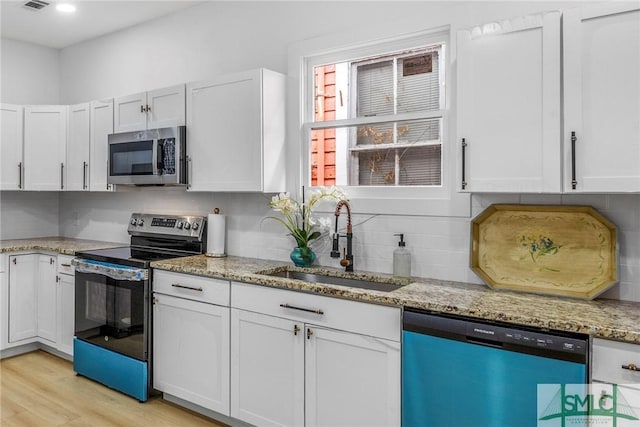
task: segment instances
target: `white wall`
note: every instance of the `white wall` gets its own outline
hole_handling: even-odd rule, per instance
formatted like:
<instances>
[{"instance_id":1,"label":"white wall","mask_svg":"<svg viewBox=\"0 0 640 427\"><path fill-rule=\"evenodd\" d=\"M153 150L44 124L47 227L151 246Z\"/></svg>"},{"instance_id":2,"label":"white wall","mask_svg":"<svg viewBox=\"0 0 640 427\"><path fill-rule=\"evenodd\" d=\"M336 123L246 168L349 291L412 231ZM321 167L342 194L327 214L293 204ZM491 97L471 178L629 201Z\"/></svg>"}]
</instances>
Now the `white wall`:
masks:
<instances>
[{"instance_id":1,"label":"white wall","mask_svg":"<svg viewBox=\"0 0 640 427\"><path fill-rule=\"evenodd\" d=\"M1 63L0 102L16 104L60 104L60 71L59 50L4 38L0 42Z\"/></svg>"},{"instance_id":2,"label":"white wall","mask_svg":"<svg viewBox=\"0 0 640 427\"><path fill-rule=\"evenodd\" d=\"M388 32L395 27L397 34L449 24L454 28L546 10L578 6L575 2L463 2L210 2L135 28L64 49L61 53L61 103L73 103L171 85L180 82L202 79L221 73L264 66L282 72L287 72L287 49L293 43L324 36L334 31ZM227 254L286 260L294 242L276 222L263 219L273 213L267 208L268 195L186 193L183 189L154 189L142 188L112 194L60 193L60 233L65 236L127 242L126 225L130 214L135 211L204 214L219 206L228 216ZM396 244L394 233L405 233L408 247L413 253L413 275L458 281L481 282L469 269L469 249L470 219L405 215L359 215L356 201L353 205L356 269L390 273L392 266L392 252ZM472 214L477 214L493 202L591 204L616 223L620 229L621 283L606 295L616 298L640 300L640 195L620 196L493 196L477 195L472 198ZM329 242L323 241L318 248L320 264L338 266L337 260L329 258Z\"/></svg>"}]
</instances>

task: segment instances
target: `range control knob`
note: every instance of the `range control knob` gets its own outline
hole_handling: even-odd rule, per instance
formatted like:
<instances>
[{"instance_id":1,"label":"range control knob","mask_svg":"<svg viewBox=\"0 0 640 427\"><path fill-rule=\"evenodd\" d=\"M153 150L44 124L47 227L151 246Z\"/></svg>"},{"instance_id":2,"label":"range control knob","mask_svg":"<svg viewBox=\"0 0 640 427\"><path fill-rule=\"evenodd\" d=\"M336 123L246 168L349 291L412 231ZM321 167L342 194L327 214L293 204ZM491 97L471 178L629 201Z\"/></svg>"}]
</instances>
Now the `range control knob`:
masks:
<instances>
[{"instance_id":1,"label":"range control knob","mask_svg":"<svg viewBox=\"0 0 640 427\"><path fill-rule=\"evenodd\" d=\"M144 224L144 220L141 218L140 217L137 221L137 225L139 226L143 226Z\"/></svg>"},{"instance_id":2,"label":"range control knob","mask_svg":"<svg viewBox=\"0 0 640 427\"><path fill-rule=\"evenodd\" d=\"M176 226L177 229L182 229L183 227L183 222L181 221L179 221Z\"/></svg>"},{"instance_id":3,"label":"range control knob","mask_svg":"<svg viewBox=\"0 0 640 427\"><path fill-rule=\"evenodd\" d=\"M189 222L185 222L184 224L184 228L185 230L189 230L191 228L191 224Z\"/></svg>"},{"instance_id":4,"label":"range control knob","mask_svg":"<svg viewBox=\"0 0 640 427\"><path fill-rule=\"evenodd\" d=\"M199 226L199 223L197 222L192 225L192 229L195 231L198 230Z\"/></svg>"},{"instance_id":5,"label":"range control knob","mask_svg":"<svg viewBox=\"0 0 640 427\"><path fill-rule=\"evenodd\" d=\"M138 223L137 222L136 218L131 218L130 223L133 227L134 226Z\"/></svg>"}]
</instances>

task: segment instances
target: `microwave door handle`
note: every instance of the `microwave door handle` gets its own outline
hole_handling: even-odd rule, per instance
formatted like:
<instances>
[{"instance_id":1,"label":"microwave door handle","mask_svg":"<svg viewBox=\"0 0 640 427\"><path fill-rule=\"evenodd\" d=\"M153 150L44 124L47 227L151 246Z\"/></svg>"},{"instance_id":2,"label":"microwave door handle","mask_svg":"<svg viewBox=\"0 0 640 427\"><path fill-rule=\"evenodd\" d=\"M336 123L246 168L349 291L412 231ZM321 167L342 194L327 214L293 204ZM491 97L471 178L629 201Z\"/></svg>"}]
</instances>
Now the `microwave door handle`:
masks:
<instances>
[{"instance_id":1,"label":"microwave door handle","mask_svg":"<svg viewBox=\"0 0 640 427\"><path fill-rule=\"evenodd\" d=\"M158 158L159 152L158 148L159 142L158 140L153 140L152 149L152 172L154 176L161 174L159 173L158 164Z\"/></svg>"},{"instance_id":2,"label":"microwave door handle","mask_svg":"<svg viewBox=\"0 0 640 427\"><path fill-rule=\"evenodd\" d=\"M155 167L154 174L157 175L162 175L164 168L164 143L159 139L155 141L154 147L155 149L154 159L155 163Z\"/></svg>"}]
</instances>

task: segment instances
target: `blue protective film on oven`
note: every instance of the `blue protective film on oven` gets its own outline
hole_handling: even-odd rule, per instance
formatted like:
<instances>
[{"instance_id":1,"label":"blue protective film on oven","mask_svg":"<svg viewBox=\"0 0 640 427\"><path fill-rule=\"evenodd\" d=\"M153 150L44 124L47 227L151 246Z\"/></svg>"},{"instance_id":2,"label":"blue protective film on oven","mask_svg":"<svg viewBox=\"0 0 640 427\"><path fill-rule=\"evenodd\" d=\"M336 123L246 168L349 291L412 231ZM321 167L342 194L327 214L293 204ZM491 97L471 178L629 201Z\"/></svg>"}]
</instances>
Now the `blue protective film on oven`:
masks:
<instances>
[{"instance_id":1,"label":"blue protective film on oven","mask_svg":"<svg viewBox=\"0 0 640 427\"><path fill-rule=\"evenodd\" d=\"M148 397L148 371L146 362L140 361L78 339L74 337L74 355L73 368L75 372L135 398L142 402L146 401Z\"/></svg>"},{"instance_id":2,"label":"blue protective film on oven","mask_svg":"<svg viewBox=\"0 0 640 427\"><path fill-rule=\"evenodd\" d=\"M146 269L99 261L80 259L73 259L72 262L77 272L95 274L100 274L119 280L140 281L148 279L148 270Z\"/></svg>"}]
</instances>

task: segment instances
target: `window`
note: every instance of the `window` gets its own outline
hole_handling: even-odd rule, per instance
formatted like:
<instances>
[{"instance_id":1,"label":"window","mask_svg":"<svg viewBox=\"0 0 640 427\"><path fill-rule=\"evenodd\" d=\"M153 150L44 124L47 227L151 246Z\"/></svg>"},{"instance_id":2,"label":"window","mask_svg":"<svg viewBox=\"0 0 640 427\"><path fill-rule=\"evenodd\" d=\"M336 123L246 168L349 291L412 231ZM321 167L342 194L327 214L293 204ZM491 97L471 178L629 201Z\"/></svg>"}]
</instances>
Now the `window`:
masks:
<instances>
[{"instance_id":1,"label":"window","mask_svg":"<svg viewBox=\"0 0 640 427\"><path fill-rule=\"evenodd\" d=\"M451 122L448 118L450 97L447 93L449 26L409 33L409 27L362 28L298 42L289 47L289 75L300 82L299 103L292 103L289 109L290 135L300 134L300 139L291 138L288 155L301 162L290 165L294 181L289 184L292 190L317 186L339 185L345 189L358 213L399 215L426 215L456 217L469 217L471 211L470 194L457 193L453 183L456 178L456 148L449 140Z\"/></svg>"},{"instance_id":2,"label":"window","mask_svg":"<svg viewBox=\"0 0 640 427\"><path fill-rule=\"evenodd\" d=\"M338 185L343 186L442 186L442 164L444 94L444 43L436 43L424 46L331 63L321 63L312 67L314 81L313 104L313 122L307 124L311 141L310 181L312 186Z\"/></svg>"}]
</instances>

